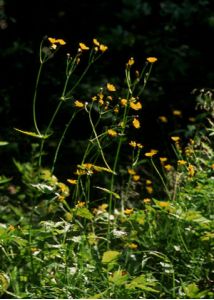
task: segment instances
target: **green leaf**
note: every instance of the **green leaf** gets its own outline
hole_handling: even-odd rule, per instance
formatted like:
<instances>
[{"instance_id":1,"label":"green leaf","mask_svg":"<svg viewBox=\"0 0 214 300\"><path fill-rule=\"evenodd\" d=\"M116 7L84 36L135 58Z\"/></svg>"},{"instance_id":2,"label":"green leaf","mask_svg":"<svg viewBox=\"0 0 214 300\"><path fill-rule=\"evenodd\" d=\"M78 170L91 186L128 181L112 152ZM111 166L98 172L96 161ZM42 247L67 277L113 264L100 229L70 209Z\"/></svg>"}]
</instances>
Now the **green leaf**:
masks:
<instances>
[{"instance_id":1,"label":"green leaf","mask_svg":"<svg viewBox=\"0 0 214 300\"><path fill-rule=\"evenodd\" d=\"M121 253L117 251L111 250L104 252L102 258L102 263L107 264L112 262L116 260L117 260L117 259Z\"/></svg>"},{"instance_id":2,"label":"green leaf","mask_svg":"<svg viewBox=\"0 0 214 300\"><path fill-rule=\"evenodd\" d=\"M14 128L15 130L24 134L27 135L37 138L42 139L46 139L51 135L44 135L33 132L20 130L21 129Z\"/></svg>"},{"instance_id":3,"label":"green leaf","mask_svg":"<svg viewBox=\"0 0 214 300\"><path fill-rule=\"evenodd\" d=\"M76 215L83 218L90 220L94 219L93 218L93 215L91 213L88 209L89 208L83 207L79 208L77 208L76 211Z\"/></svg>"},{"instance_id":4,"label":"green leaf","mask_svg":"<svg viewBox=\"0 0 214 300\"><path fill-rule=\"evenodd\" d=\"M112 194L116 199L120 199L120 198L119 194L116 193L111 191L106 188L101 187L97 186L94 187L98 189L99 189L109 194Z\"/></svg>"},{"instance_id":5,"label":"green leaf","mask_svg":"<svg viewBox=\"0 0 214 300\"><path fill-rule=\"evenodd\" d=\"M123 271L121 270L117 270L119 271L115 271L108 279L110 283L111 282L118 286L122 285L126 283L128 279L128 274L123 274Z\"/></svg>"}]
</instances>

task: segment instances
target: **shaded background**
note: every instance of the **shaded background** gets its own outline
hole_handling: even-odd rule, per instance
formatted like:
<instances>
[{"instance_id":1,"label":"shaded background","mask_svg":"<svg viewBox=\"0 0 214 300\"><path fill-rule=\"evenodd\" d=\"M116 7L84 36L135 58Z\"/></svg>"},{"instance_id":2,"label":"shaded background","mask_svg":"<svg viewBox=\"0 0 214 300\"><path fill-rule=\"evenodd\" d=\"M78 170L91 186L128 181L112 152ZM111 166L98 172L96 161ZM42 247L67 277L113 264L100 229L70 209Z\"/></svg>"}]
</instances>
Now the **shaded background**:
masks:
<instances>
[{"instance_id":1,"label":"shaded background","mask_svg":"<svg viewBox=\"0 0 214 300\"><path fill-rule=\"evenodd\" d=\"M82 98L92 95L101 84L110 81L117 83L123 76L125 63L131 55L136 58L137 64L142 64L148 56L158 56L158 61L154 66L151 79L143 97L143 108L142 131L138 133L142 138L142 142L152 147L165 148L164 142L171 133L182 128L187 124L189 117L195 117L195 96L191 93L194 88L213 88L214 76L214 47L212 42L214 34L214 12L213 1L175 0L156 1L130 0L106 0L94 1L80 0L76 1L62 0L58 1L42 0L32 1L0 0L0 105L0 140L6 140L10 142L9 147L1 151L2 168L7 170L11 160L11 156L21 160L29 159L29 141L16 134L12 128L16 127L28 130L32 130L32 98L38 64L38 50L41 39L46 35L66 39L67 45L57 55L56 61L51 61L43 78L42 87L43 92L40 96L40 124L46 125L47 112L51 113L57 101L57 97L64 79L63 75L66 53L76 49L79 41L89 43L95 37L109 46L109 51L90 72L87 80L80 87L78 91ZM69 141L80 140L87 138L86 125L81 117L74 125L73 131L69 134L64 154L61 162L65 164L70 155ZM58 126L56 130L60 131L68 112L66 106L58 119ZM168 124L160 124L157 117L161 115L165 115L169 120ZM182 110L182 117L176 119L171 112L175 109Z\"/></svg>"}]
</instances>

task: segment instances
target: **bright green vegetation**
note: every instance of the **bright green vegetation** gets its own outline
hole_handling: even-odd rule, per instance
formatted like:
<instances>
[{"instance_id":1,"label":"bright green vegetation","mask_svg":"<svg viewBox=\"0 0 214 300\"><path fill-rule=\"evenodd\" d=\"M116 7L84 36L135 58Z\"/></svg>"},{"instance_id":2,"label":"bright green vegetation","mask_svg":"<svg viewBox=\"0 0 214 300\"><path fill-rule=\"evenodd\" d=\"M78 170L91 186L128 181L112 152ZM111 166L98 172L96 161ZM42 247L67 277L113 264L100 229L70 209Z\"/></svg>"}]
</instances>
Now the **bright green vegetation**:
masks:
<instances>
[{"instance_id":1,"label":"bright green vegetation","mask_svg":"<svg viewBox=\"0 0 214 300\"><path fill-rule=\"evenodd\" d=\"M135 69L136 62L133 57L129 59L125 68L125 77L120 86L109 82L88 99L75 99L75 89L84 78L91 66L108 48L95 39L91 47L80 42L76 55L67 55L64 86L56 104L56 108L45 129L40 128L37 116L41 108L37 106L38 91L44 67L65 42L61 39L50 38L41 42L40 53L40 63L33 100L33 113L34 131L16 129L17 135L22 134L32 140L32 152L27 162L14 161L19 175L15 178L0 177L0 261L0 295L6 298L192 298L213 298L214 231L213 210L214 189L213 114L213 94L209 91L201 91L197 99L197 106L203 111L190 127L172 135L167 142L174 155L171 159L156 149L150 149L135 137L135 133L141 126L143 103L142 98L153 67L158 59L149 56L141 70ZM91 128L90 138L80 148L81 160L77 162L66 182L60 182L55 173L55 166L66 135L76 116L83 113ZM56 143L54 134L54 126L60 109L66 101L71 101L71 113L70 118ZM56 146L53 157L49 159L49 166L44 161L47 156L46 145L53 138ZM88 54L88 62L77 80L73 74ZM168 122L165 116L159 116L162 123ZM7 142L1 141L0 146L7 147ZM174 116L179 115L180 111L175 111Z\"/></svg>"}]
</instances>

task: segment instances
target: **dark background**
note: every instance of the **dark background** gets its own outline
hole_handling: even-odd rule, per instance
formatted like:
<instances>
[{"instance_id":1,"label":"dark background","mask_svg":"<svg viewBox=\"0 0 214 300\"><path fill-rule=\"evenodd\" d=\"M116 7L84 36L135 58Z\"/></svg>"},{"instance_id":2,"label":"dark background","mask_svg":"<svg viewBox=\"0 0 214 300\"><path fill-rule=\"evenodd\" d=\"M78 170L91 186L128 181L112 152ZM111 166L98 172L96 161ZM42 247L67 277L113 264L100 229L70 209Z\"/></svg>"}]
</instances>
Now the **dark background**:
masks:
<instances>
[{"instance_id":1,"label":"dark background","mask_svg":"<svg viewBox=\"0 0 214 300\"><path fill-rule=\"evenodd\" d=\"M152 147L164 147L164 141L171 133L184 127L188 122L188 118L196 115L195 108L195 96L191 93L194 88L213 88L214 76L213 42L214 30L214 14L213 1L175 0L162 1L124 0L76 1L62 0L58 1L42 0L32 1L0 0L0 129L0 140L6 140L10 143L8 148L1 151L1 159L4 170L10 164L11 156L24 161L29 155L28 140L17 134L12 128L16 127L31 131L33 125L32 116L32 99L38 65L38 51L41 40L45 35L66 40L67 44L57 55L56 59L50 63L42 83L43 93L40 97L39 103L42 107L40 114L40 124L46 125L47 116L55 107L57 96L64 79L63 75L66 53L76 49L80 40L89 44L94 37L108 45L109 50L91 71L86 81L79 91L82 98L92 95L95 87L106 81L118 82L124 75L124 65L131 56L135 57L138 64L143 64L147 56L156 56L158 60L154 67L150 81L143 97L143 109L142 130L140 134L143 142ZM79 122L69 136L70 139L84 139L88 137L84 120L80 118ZM65 108L59 117L56 130L60 131L68 112ZM166 115L170 121L164 127L158 120L159 115ZM182 117L176 119L172 114L173 109L182 110ZM64 157L70 156L68 152Z\"/></svg>"}]
</instances>

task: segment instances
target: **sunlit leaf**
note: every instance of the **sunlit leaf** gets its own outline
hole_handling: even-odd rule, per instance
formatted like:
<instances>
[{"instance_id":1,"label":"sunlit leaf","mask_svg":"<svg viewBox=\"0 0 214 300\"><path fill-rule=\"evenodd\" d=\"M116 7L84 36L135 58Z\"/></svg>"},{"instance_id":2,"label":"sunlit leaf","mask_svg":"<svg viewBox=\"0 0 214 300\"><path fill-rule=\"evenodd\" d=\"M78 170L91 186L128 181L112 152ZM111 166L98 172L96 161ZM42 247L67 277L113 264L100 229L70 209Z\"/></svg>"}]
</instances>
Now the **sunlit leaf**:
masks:
<instances>
[{"instance_id":1,"label":"sunlit leaf","mask_svg":"<svg viewBox=\"0 0 214 300\"><path fill-rule=\"evenodd\" d=\"M112 250L110 250L105 252L104 251L102 258L102 263L105 263L106 264L111 262L117 260L118 256L119 258L120 252Z\"/></svg>"},{"instance_id":2,"label":"sunlit leaf","mask_svg":"<svg viewBox=\"0 0 214 300\"><path fill-rule=\"evenodd\" d=\"M97 186L94 187L98 189L99 189L109 194L112 194L116 199L120 199L120 198L119 194L116 193L111 191L106 188L101 187Z\"/></svg>"},{"instance_id":3,"label":"sunlit leaf","mask_svg":"<svg viewBox=\"0 0 214 300\"><path fill-rule=\"evenodd\" d=\"M23 134L31 136L37 138L42 139L46 139L51 135L44 135L33 132L20 130L21 129L14 128L15 130L22 133Z\"/></svg>"}]
</instances>

